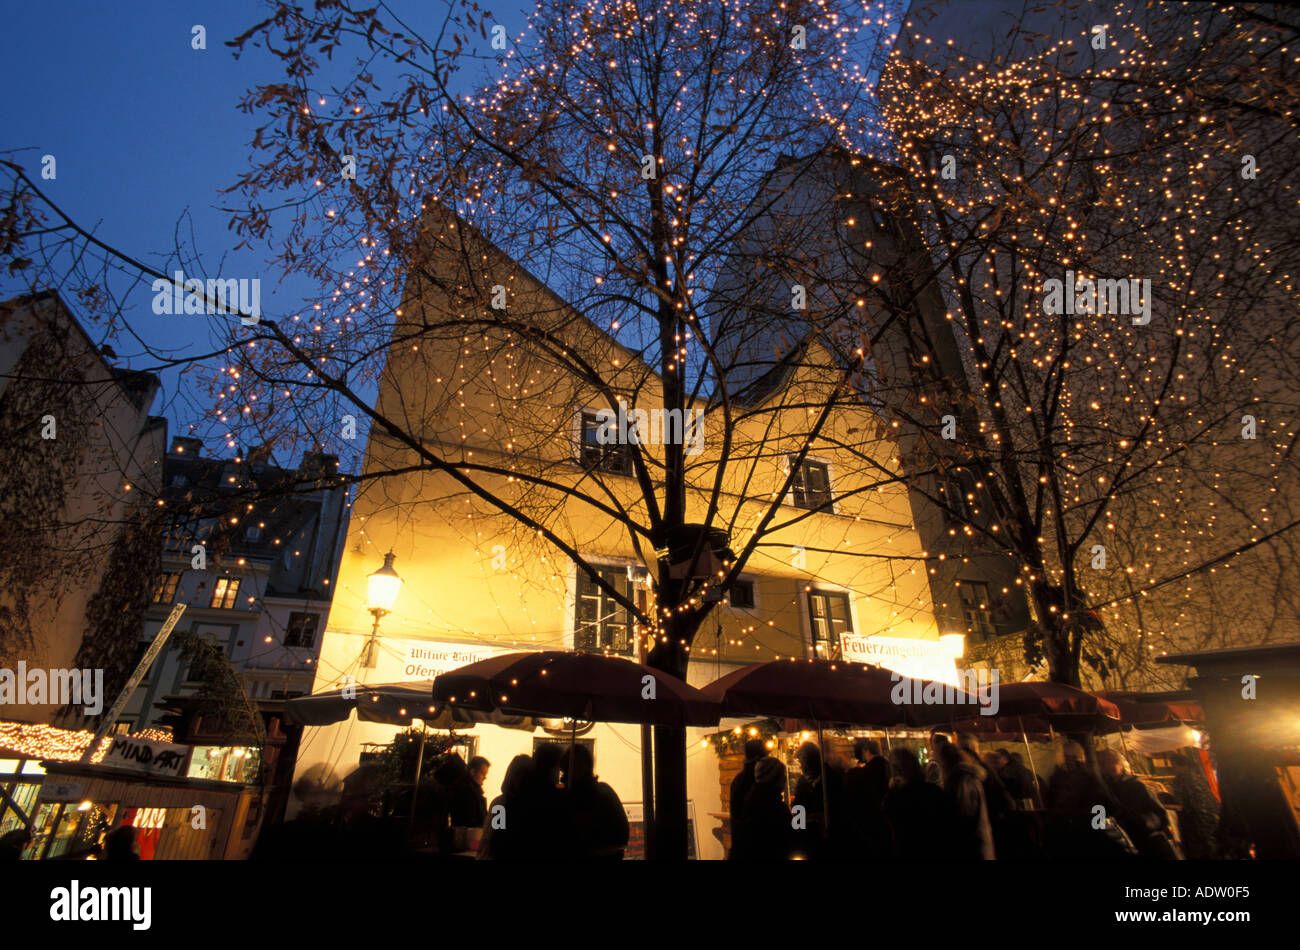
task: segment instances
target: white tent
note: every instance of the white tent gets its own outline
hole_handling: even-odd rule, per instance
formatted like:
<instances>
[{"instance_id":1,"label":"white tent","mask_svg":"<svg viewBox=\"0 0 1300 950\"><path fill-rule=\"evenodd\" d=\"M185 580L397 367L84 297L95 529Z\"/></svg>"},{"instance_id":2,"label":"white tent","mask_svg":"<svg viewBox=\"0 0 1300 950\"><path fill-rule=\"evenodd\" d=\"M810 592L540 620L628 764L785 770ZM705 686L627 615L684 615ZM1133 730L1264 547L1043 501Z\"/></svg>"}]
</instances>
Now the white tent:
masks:
<instances>
[{"instance_id":1,"label":"white tent","mask_svg":"<svg viewBox=\"0 0 1300 950\"><path fill-rule=\"evenodd\" d=\"M1125 729L1122 733L1123 745L1129 750L1145 755L1151 755L1188 747L1199 747L1201 732L1183 723L1169 726Z\"/></svg>"},{"instance_id":2,"label":"white tent","mask_svg":"<svg viewBox=\"0 0 1300 950\"><path fill-rule=\"evenodd\" d=\"M452 709L432 700L432 679L412 682L371 685L358 684L307 696L293 698L286 702L286 712L291 722L311 726L323 726L346 720L355 709L358 720L408 726L418 719L431 729L452 729L485 722L512 728L532 729L535 723L525 717L476 712L462 708Z\"/></svg>"}]
</instances>

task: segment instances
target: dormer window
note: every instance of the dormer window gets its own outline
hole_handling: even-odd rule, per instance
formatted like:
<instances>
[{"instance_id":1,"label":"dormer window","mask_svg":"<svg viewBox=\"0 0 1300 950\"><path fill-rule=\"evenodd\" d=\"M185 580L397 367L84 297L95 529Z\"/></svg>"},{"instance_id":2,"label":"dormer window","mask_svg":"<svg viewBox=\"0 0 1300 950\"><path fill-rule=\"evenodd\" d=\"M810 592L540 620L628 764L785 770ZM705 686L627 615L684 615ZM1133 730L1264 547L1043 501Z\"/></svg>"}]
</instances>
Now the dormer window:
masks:
<instances>
[{"instance_id":1,"label":"dormer window","mask_svg":"<svg viewBox=\"0 0 1300 950\"><path fill-rule=\"evenodd\" d=\"M798 467L791 485L792 504L799 508L830 510L833 499L830 482L829 467L827 463L805 459Z\"/></svg>"},{"instance_id":2,"label":"dormer window","mask_svg":"<svg viewBox=\"0 0 1300 950\"><path fill-rule=\"evenodd\" d=\"M633 469L632 458L632 445L609 441L609 433L605 433L606 441L602 442L600 438L602 431L606 429L606 424L596 412L582 411L580 424L581 428L579 450L579 463L589 471L598 471L626 475L630 475Z\"/></svg>"}]
</instances>

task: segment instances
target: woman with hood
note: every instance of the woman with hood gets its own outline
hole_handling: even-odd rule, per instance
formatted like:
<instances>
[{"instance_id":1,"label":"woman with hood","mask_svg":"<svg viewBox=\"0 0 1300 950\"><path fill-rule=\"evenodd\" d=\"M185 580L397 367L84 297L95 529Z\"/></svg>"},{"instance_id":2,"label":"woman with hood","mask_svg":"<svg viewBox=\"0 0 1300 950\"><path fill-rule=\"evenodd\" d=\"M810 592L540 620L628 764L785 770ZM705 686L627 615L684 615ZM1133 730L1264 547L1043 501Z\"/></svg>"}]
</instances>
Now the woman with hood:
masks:
<instances>
[{"instance_id":1,"label":"woman with hood","mask_svg":"<svg viewBox=\"0 0 1300 950\"><path fill-rule=\"evenodd\" d=\"M988 814L983 785L985 769L955 745L945 744L938 749L943 788L956 810L956 824L954 846L954 857L959 860L992 860L995 856L992 829Z\"/></svg>"}]
</instances>

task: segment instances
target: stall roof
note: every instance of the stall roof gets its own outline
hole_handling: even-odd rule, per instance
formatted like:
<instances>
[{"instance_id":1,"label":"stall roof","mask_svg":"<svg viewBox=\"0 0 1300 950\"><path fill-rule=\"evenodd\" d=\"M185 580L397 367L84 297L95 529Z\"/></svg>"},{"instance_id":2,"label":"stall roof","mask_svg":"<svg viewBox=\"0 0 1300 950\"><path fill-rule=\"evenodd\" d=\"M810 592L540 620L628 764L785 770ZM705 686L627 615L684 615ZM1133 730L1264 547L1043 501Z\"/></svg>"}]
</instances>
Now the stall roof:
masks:
<instances>
[{"instance_id":1,"label":"stall roof","mask_svg":"<svg viewBox=\"0 0 1300 950\"><path fill-rule=\"evenodd\" d=\"M75 762L43 761L47 776L59 776L68 775L87 778L98 778L141 785L171 787L186 787L231 793L236 793L244 789L257 787L246 783L230 782L186 776L166 776L116 768L98 763L86 764Z\"/></svg>"},{"instance_id":2,"label":"stall roof","mask_svg":"<svg viewBox=\"0 0 1300 950\"><path fill-rule=\"evenodd\" d=\"M1240 667L1244 664L1251 665L1264 661L1300 667L1300 642L1289 642L1267 643L1197 652L1173 654L1156 658L1156 662L1171 665L1177 664L1193 666L1200 670L1214 670Z\"/></svg>"}]
</instances>

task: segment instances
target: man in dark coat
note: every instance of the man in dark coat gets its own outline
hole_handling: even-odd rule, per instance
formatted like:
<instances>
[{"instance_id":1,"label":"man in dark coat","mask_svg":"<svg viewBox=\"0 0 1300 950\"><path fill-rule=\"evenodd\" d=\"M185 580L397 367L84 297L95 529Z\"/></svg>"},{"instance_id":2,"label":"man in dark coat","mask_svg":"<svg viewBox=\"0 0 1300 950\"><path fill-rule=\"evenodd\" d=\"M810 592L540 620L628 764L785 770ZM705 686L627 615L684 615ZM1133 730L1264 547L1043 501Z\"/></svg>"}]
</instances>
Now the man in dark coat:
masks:
<instances>
[{"instance_id":1,"label":"man in dark coat","mask_svg":"<svg viewBox=\"0 0 1300 950\"><path fill-rule=\"evenodd\" d=\"M566 809L560 783L561 764L566 758L564 745L554 742L541 742L536 745L533 754L533 766L518 795L518 810L526 816L516 840L516 851L519 857L528 860L556 860L572 845L568 838Z\"/></svg>"},{"instance_id":2,"label":"man in dark coat","mask_svg":"<svg viewBox=\"0 0 1300 950\"><path fill-rule=\"evenodd\" d=\"M1033 806L1041 808L1043 804L1034 772L1026 766L1020 754L1000 749L998 753L1002 759L999 775L1012 798L1019 802L1029 801Z\"/></svg>"},{"instance_id":3,"label":"man in dark coat","mask_svg":"<svg viewBox=\"0 0 1300 950\"><path fill-rule=\"evenodd\" d=\"M486 800L481 787L476 783L463 759L457 753L449 753L434 771L434 778L442 790L452 827L480 828L486 818Z\"/></svg>"},{"instance_id":4,"label":"man in dark coat","mask_svg":"<svg viewBox=\"0 0 1300 950\"><path fill-rule=\"evenodd\" d=\"M882 810L884 799L889 789L891 772L888 760L882 756L879 742L871 738L858 738L854 744L854 756L859 764L845 773L844 782L845 809L849 823L849 858L874 860L886 858L889 854L889 837Z\"/></svg>"},{"instance_id":5,"label":"man in dark coat","mask_svg":"<svg viewBox=\"0 0 1300 950\"><path fill-rule=\"evenodd\" d=\"M739 825L741 833L733 849L733 859L740 861L784 861L791 856L793 841L793 833L790 809L785 805L786 769L780 761L771 757L764 757L756 764L754 772L754 785L747 794L741 810Z\"/></svg>"},{"instance_id":6,"label":"man in dark coat","mask_svg":"<svg viewBox=\"0 0 1300 950\"><path fill-rule=\"evenodd\" d=\"M823 763L821 750L815 743L805 741L795 753L802 772L795 788L792 809L802 808L806 827L799 832L800 848L809 859L840 857L842 837L841 832L848 824L844 817L843 784L843 773L829 762Z\"/></svg>"},{"instance_id":7,"label":"man in dark coat","mask_svg":"<svg viewBox=\"0 0 1300 950\"><path fill-rule=\"evenodd\" d=\"M580 860L621 861L628 843L630 829L625 809L613 787L599 780L594 771L594 755L589 747L579 744L570 749L569 764L565 766L562 799L564 804L565 826L569 835L564 852L569 857Z\"/></svg>"},{"instance_id":8,"label":"man in dark coat","mask_svg":"<svg viewBox=\"0 0 1300 950\"><path fill-rule=\"evenodd\" d=\"M739 824L740 815L747 796L754 785L754 770L759 761L767 757L768 753L765 741L761 739L750 739L744 745L745 760L740 771L733 779L730 786L729 807L731 838L731 850L734 855L738 836L742 833Z\"/></svg>"},{"instance_id":9,"label":"man in dark coat","mask_svg":"<svg viewBox=\"0 0 1300 950\"><path fill-rule=\"evenodd\" d=\"M1062 749L1062 760L1052 773L1047 789L1048 841L1050 856L1056 859L1085 858L1112 858L1119 855L1115 841L1101 828L1094 827L1095 808L1100 805L1109 812L1113 802L1110 794L1092 768L1086 763L1084 749L1077 741L1066 741Z\"/></svg>"},{"instance_id":10,"label":"man in dark coat","mask_svg":"<svg viewBox=\"0 0 1300 950\"><path fill-rule=\"evenodd\" d=\"M1105 784L1117 806L1115 818L1136 846L1141 856L1152 859L1173 860L1179 857L1171 842L1171 822L1167 812L1151 790L1140 780L1127 770L1124 758L1114 750L1106 749L1098 753L1098 764Z\"/></svg>"},{"instance_id":11,"label":"man in dark coat","mask_svg":"<svg viewBox=\"0 0 1300 950\"><path fill-rule=\"evenodd\" d=\"M883 810L891 839L891 853L893 857L916 860L945 860L952 856L955 828L955 810L949 798L940 786L926 780L924 771L916 755L909 749L896 747L891 756L896 782L885 796Z\"/></svg>"}]
</instances>

